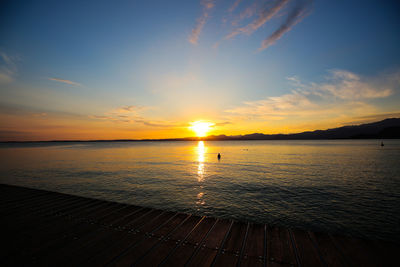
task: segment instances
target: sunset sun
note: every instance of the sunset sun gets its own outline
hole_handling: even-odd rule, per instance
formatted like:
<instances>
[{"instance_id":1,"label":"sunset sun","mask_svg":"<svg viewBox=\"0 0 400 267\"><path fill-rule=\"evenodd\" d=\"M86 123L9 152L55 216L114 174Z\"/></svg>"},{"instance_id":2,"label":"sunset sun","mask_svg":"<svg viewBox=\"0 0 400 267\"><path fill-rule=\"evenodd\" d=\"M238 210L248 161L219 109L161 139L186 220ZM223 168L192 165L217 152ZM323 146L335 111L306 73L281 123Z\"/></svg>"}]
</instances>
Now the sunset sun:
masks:
<instances>
[{"instance_id":1,"label":"sunset sun","mask_svg":"<svg viewBox=\"0 0 400 267\"><path fill-rule=\"evenodd\" d=\"M214 123L199 121L195 121L197 122L192 122L190 127L188 128L195 132L196 136L198 137L202 137L206 136L206 135L210 130L210 129L214 124Z\"/></svg>"}]
</instances>

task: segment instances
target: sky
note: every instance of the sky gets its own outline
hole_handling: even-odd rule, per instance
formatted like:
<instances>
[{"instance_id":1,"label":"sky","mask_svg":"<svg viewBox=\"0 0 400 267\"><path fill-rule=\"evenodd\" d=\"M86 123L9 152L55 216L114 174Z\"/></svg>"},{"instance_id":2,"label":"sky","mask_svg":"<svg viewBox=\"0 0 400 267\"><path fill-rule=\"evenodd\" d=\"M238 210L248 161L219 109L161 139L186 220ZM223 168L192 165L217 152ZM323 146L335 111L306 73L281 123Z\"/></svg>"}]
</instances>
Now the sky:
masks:
<instances>
[{"instance_id":1,"label":"sky","mask_svg":"<svg viewBox=\"0 0 400 267\"><path fill-rule=\"evenodd\" d=\"M192 126L200 121L208 125L207 135L231 135L255 133L291 133L371 122L390 117L400 117L400 4L396 1L259 0L127 1L24 1L15 0L0 2L0 141L126 139L169 138L196 136Z\"/></svg>"}]
</instances>

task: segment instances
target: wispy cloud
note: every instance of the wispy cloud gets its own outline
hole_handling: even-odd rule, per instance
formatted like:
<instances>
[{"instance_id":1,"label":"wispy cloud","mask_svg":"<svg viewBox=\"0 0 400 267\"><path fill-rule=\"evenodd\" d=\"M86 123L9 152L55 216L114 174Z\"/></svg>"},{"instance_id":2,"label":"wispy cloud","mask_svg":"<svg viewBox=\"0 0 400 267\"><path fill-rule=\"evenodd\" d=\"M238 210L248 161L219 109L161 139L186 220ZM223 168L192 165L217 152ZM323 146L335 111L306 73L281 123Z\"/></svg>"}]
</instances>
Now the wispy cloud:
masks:
<instances>
[{"instance_id":1,"label":"wispy cloud","mask_svg":"<svg viewBox=\"0 0 400 267\"><path fill-rule=\"evenodd\" d=\"M48 80L59 82L67 84L74 86L78 86L80 87L83 85L81 84L70 80L62 79L53 77L49 77L51 78L48 78Z\"/></svg>"},{"instance_id":2,"label":"wispy cloud","mask_svg":"<svg viewBox=\"0 0 400 267\"><path fill-rule=\"evenodd\" d=\"M215 5L215 0L201 0L201 6L202 4L205 8L210 9L214 7Z\"/></svg>"},{"instance_id":3,"label":"wispy cloud","mask_svg":"<svg viewBox=\"0 0 400 267\"><path fill-rule=\"evenodd\" d=\"M24 105L16 104L9 104L0 102L0 114L2 115L21 116L26 118L29 117L56 117L60 118L79 119L85 118L86 116L79 113L69 112L51 109L43 107L38 108Z\"/></svg>"},{"instance_id":4,"label":"wispy cloud","mask_svg":"<svg viewBox=\"0 0 400 267\"><path fill-rule=\"evenodd\" d=\"M143 124L144 126L162 128L173 128L182 127L182 124L174 122L168 121L153 120L143 119L135 119L134 122Z\"/></svg>"},{"instance_id":5,"label":"wispy cloud","mask_svg":"<svg viewBox=\"0 0 400 267\"><path fill-rule=\"evenodd\" d=\"M217 48L222 41L230 40L239 35L251 35L273 20L278 21L271 26L279 25L276 29L272 28L272 33L265 38L261 43L259 51L263 50L274 44L293 28L297 24L311 13L311 5L314 0L266 0L248 1L236 0L227 7L224 15L222 21L224 28L229 21L232 27L227 33L223 34L223 37L215 43L213 47ZM192 44L197 44L200 35L206 22L209 17L210 9L214 8L215 2L212 0L201 1L202 9L202 14L197 20L196 26L193 29L189 39Z\"/></svg>"},{"instance_id":6,"label":"wispy cloud","mask_svg":"<svg viewBox=\"0 0 400 267\"><path fill-rule=\"evenodd\" d=\"M240 14L233 19L231 23L233 26L237 26L242 20L253 17L257 12L258 8L259 10L258 2L254 2L253 4L240 11Z\"/></svg>"},{"instance_id":7,"label":"wispy cloud","mask_svg":"<svg viewBox=\"0 0 400 267\"><path fill-rule=\"evenodd\" d=\"M127 106L122 106L100 115L89 115L88 117L92 119L103 120L115 122L132 123L136 121L134 120L139 120L143 118L140 116L140 112L148 108L148 107L133 105L129 105Z\"/></svg>"},{"instance_id":8,"label":"wispy cloud","mask_svg":"<svg viewBox=\"0 0 400 267\"><path fill-rule=\"evenodd\" d=\"M309 8L311 1L302 1L297 4L289 13L286 19L283 24L268 37L262 41L262 45L259 49L260 51L265 49L272 45L278 40L286 33L289 31L298 23L305 17L310 13Z\"/></svg>"},{"instance_id":9,"label":"wispy cloud","mask_svg":"<svg viewBox=\"0 0 400 267\"><path fill-rule=\"evenodd\" d=\"M195 45L198 43L198 40L201 32L206 22L209 15L210 10L214 7L215 3L214 0L203 0L200 2L203 8L202 14L197 20L196 26L194 27L190 36L189 37L189 42Z\"/></svg>"},{"instance_id":10,"label":"wispy cloud","mask_svg":"<svg viewBox=\"0 0 400 267\"><path fill-rule=\"evenodd\" d=\"M154 120L146 118L145 118L136 114L132 114L127 116L125 115L118 115L111 113L107 114L109 115L89 115L88 117L92 119L106 121L115 123L132 124L140 124L148 127L165 128L173 128L182 127L185 126L181 123L173 122L174 121Z\"/></svg>"},{"instance_id":11,"label":"wispy cloud","mask_svg":"<svg viewBox=\"0 0 400 267\"><path fill-rule=\"evenodd\" d=\"M0 84L4 84L13 82L15 78L17 71L17 67L16 63L17 59L16 57L9 56L9 55L2 51L0 51Z\"/></svg>"},{"instance_id":12,"label":"wispy cloud","mask_svg":"<svg viewBox=\"0 0 400 267\"><path fill-rule=\"evenodd\" d=\"M14 73L9 71L10 70L4 69L0 69L0 84L10 83L10 82L14 81Z\"/></svg>"},{"instance_id":13,"label":"wispy cloud","mask_svg":"<svg viewBox=\"0 0 400 267\"><path fill-rule=\"evenodd\" d=\"M292 85L297 86L291 92L280 96L269 97L260 100L244 102L243 105L227 110L226 112L242 119L251 120L280 120L298 117L318 119L341 116L356 117L379 112L379 108L372 102L375 99L390 97L400 85L400 71L386 75L382 75L371 78L362 77L356 74L342 70L332 70L322 83L302 83L298 77L290 77L288 79Z\"/></svg>"},{"instance_id":14,"label":"wispy cloud","mask_svg":"<svg viewBox=\"0 0 400 267\"><path fill-rule=\"evenodd\" d=\"M396 86L395 84L399 85L400 83L399 76L400 78L400 73L395 73L387 77L381 77L374 79L364 79L353 73L342 70L332 70L327 78L329 82L318 84L313 84L310 88L314 94L326 96L333 96L337 98L348 100L358 100L367 99L384 98L393 94L393 91Z\"/></svg>"},{"instance_id":15,"label":"wispy cloud","mask_svg":"<svg viewBox=\"0 0 400 267\"><path fill-rule=\"evenodd\" d=\"M269 97L265 99L254 101L250 101L244 102L244 105L237 107L232 109L226 110L226 112L239 115L242 117L249 119L283 119L284 117L294 113L302 112L315 109L317 105L311 101L305 94L293 91L291 93L279 96L273 97Z\"/></svg>"},{"instance_id":16,"label":"wispy cloud","mask_svg":"<svg viewBox=\"0 0 400 267\"><path fill-rule=\"evenodd\" d=\"M138 112L143 110L147 108L146 107L134 105L131 105L127 106L123 106L119 108L118 108L113 112L120 113L138 113Z\"/></svg>"},{"instance_id":17,"label":"wispy cloud","mask_svg":"<svg viewBox=\"0 0 400 267\"><path fill-rule=\"evenodd\" d=\"M143 117L142 112L150 108L148 107L133 105L125 106L116 108L112 110L101 115L89 115L89 118L99 120L107 121L116 123L120 123L141 124L146 126L155 127L174 127L178 124L172 122L155 120L148 119Z\"/></svg>"},{"instance_id":18,"label":"wispy cloud","mask_svg":"<svg viewBox=\"0 0 400 267\"><path fill-rule=\"evenodd\" d=\"M228 12L233 12L238 6L242 0L236 0L228 10Z\"/></svg>"},{"instance_id":19,"label":"wispy cloud","mask_svg":"<svg viewBox=\"0 0 400 267\"><path fill-rule=\"evenodd\" d=\"M268 21L272 19L281 9L285 7L289 0L280 0L272 3L272 5L267 5L263 8L259 14L258 18L254 20L250 23L244 27L240 27L234 30L224 38L226 39L230 39L234 37L239 34L251 34L262 26ZM246 12L241 15L243 16L248 16L253 14L256 8L259 8L255 5L253 5L250 9L246 9Z\"/></svg>"}]
</instances>

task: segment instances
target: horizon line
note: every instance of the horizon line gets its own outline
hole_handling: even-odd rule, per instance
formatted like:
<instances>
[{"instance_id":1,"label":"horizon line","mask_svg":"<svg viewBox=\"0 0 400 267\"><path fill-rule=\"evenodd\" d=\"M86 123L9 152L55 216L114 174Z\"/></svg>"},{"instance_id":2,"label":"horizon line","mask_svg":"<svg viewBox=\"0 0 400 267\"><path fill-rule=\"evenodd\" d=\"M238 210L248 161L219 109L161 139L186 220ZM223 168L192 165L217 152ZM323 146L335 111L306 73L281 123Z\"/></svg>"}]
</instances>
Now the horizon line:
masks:
<instances>
[{"instance_id":1,"label":"horizon line","mask_svg":"<svg viewBox=\"0 0 400 267\"><path fill-rule=\"evenodd\" d=\"M255 135L272 136L278 137L279 136L288 136L321 131L326 131L348 127L355 127L377 123L392 119L400 119L400 118L387 118L377 121L354 125L347 125L333 128L329 128L324 130L310 130L301 132L282 134L284 133L274 134L254 133L238 135L227 135L223 134L217 135L210 135L202 137L193 137L172 138L132 139L88 139L84 140L80 139L37 140L29 140L21 141L16 140L0 141L0 143L29 143L52 142L129 142L162 141L235 141L248 140L252 141L263 140L287 140L289 139L246 139L246 135L247 136ZM364 137L335 137L327 138L329 137L311 138L297 138L293 137L289 140L319 140L352 139L399 139L398 138L385 138L373 136L368 137L368 135ZM213 138L224 137L228 139L214 139L208 140L206 139ZM244 137L245 139L239 139Z\"/></svg>"}]
</instances>

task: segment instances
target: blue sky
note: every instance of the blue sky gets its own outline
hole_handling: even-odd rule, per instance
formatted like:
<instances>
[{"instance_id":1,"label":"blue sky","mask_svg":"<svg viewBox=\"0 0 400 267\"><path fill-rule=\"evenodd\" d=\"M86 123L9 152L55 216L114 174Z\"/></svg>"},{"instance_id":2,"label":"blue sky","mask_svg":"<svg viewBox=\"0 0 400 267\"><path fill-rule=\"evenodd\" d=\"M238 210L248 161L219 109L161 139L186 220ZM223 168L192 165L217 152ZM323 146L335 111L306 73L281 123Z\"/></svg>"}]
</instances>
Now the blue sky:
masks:
<instances>
[{"instance_id":1,"label":"blue sky","mask_svg":"<svg viewBox=\"0 0 400 267\"><path fill-rule=\"evenodd\" d=\"M126 138L159 138L191 135L188 125L197 119L214 123L211 134L231 134L292 132L332 127L388 117L399 116L400 48L400 5L395 1L234 0L230 1L195 0L197 1L2 1L0 11L0 122L0 138L7 140Z\"/></svg>"}]
</instances>

